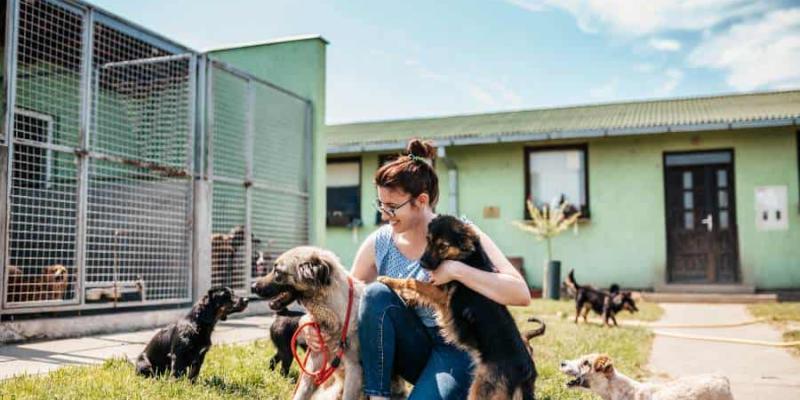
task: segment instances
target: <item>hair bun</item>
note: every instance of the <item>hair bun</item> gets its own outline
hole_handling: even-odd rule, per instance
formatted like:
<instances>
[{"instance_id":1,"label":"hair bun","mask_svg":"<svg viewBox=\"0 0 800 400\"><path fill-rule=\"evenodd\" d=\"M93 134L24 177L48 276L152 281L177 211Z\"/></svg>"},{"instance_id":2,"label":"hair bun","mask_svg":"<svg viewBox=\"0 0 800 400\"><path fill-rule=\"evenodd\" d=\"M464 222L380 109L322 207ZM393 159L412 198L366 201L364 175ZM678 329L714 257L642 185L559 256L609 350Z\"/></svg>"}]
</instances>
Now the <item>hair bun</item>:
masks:
<instances>
[{"instance_id":1,"label":"hair bun","mask_svg":"<svg viewBox=\"0 0 800 400\"><path fill-rule=\"evenodd\" d=\"M436 155L436 149L431 141L423 141L419 139L411 139L408 144L406 150L408 154L428 159L432 161Z\"/></svg>"}]
</instances>

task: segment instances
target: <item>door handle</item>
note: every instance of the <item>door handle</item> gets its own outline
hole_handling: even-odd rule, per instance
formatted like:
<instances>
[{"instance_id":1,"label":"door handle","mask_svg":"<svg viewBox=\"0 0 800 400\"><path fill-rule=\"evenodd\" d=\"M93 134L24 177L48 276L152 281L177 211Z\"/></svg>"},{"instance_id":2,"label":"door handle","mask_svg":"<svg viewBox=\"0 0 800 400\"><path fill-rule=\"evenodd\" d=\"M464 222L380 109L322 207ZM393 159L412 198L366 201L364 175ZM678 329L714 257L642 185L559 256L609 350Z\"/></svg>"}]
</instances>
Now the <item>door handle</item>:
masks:
<instances>
[{"instance_id":1,"label":"door handle","mask_svg":"<svg viewBox=\"0 0 800 400\"><path fill-rule=\"evenodd\" d=\"M709 232L712 231L713 231L713 219L711 214L708 214L706 218L701 220L700 222L703 224L705 224Z\"/></svg>"}]
</instances>

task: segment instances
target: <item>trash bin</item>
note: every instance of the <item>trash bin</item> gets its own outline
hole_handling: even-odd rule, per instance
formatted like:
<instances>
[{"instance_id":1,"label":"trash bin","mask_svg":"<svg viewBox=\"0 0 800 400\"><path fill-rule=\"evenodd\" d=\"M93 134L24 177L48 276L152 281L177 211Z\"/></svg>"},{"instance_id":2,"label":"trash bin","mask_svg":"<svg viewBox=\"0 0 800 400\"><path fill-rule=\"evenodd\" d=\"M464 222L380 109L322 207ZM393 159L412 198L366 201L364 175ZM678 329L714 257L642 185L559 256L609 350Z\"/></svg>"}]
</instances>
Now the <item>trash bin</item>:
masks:
<instances>
[{"instance_id":1,"label":"trash bin","mask_svg":"<svg viewBox=\"0 0 800 400\"><path fill-rule=\"evenodd\" d=\"M560 261L553 260L545 263L544 286L543 298L558 300L560 299L560 289L561 279L560 268L561 264Z\"/></svg>"}]
</instances>

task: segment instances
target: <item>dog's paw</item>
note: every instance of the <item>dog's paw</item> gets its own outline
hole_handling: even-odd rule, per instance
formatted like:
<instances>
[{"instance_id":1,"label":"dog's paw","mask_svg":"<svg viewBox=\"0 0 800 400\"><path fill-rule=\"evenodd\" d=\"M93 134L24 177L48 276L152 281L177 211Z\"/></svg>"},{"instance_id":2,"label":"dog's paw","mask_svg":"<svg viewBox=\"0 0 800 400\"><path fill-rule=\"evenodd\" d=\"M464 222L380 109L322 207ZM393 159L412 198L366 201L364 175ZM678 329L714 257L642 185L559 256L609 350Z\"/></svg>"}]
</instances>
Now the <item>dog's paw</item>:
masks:
<instances>
[{"instance_id":1,"label":"dog's paw","mask_svg":"<svg viewBox=\"0 0 800 400\"><path fill-rule=\"evenodd\" d=\"M401 289L405 287L405 280L383 276L380 276L376 279L380 282L395 290Z\"/></svg>"},{"instance_id":2,"label":"dog's paw","mask_svg":"<svg viewBox=\"0 0 800 400\"><path fill-rule=\"evenodd\" d=\"M418 294L415 288L413 280L407 279L389 278L391 277L380 276L382 277L378 277L378 281L385 284L390 288L409 305L414 305L410 302L417 302Z\"/></svg>"}]
</instances>

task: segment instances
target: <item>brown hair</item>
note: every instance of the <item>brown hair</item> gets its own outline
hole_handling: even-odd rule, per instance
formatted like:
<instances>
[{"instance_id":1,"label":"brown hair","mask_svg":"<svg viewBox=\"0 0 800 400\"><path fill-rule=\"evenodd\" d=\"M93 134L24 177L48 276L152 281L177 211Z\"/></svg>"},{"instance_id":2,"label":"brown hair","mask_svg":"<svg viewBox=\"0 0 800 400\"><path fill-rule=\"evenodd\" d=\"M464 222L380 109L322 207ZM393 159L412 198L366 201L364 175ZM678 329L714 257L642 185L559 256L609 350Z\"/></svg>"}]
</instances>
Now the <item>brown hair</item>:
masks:
<instances>
[{"instance_id":1,"label":"brown hair","mask_svg":"<svg viewBox=\"0 0 800 400\"><path fill-rule=\"evenodd\" d=\"M394 160L383 165L375 172L374 183L378 186L395 189L401 189L415 197L425 192L429 195L431 207L435 206L438 200L438 178L433 163L436 151L431 141L422 141L418 139L413 139L408 143L405 153Z\"/></svg>"}]
</instances>

